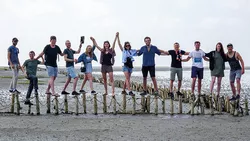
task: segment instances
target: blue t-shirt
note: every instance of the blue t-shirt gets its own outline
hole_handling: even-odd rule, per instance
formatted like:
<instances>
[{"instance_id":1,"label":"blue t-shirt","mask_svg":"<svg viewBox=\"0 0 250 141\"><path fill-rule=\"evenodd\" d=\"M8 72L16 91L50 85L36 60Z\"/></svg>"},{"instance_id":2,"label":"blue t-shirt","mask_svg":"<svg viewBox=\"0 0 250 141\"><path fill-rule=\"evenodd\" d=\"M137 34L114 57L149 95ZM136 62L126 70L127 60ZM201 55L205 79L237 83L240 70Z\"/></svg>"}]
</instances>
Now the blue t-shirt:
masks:
<instances>
[{"instance_id":1,"label":"blue t-shirt","mask_svg":"<svg viewBox=\"0 0 250 141\"><path fill-rule=\"evenodd\" d=\"M19 49L18 48L14 46L10 46L8 49L8 52L10 52L10 59L13 65L15 65L19 64L18 59ZM10 65L9 61L8 64L9 65Z\"/></svg>"},{"instance_id":2,"label":"blue t-shirt","mask_svg":"<svg viewBox=\"0 0 250 141\"><path fill-rule=\"evenodd\" d=\"M141 47L140 52L139 50L138 56L142 55L143 53L143 62L142 66L155 66L155 54L156 54L160 55L161 53L159 49L155 46L151 45L150 49L148 52L147 46L145 46Z\"/></svg>"}]
</instances>

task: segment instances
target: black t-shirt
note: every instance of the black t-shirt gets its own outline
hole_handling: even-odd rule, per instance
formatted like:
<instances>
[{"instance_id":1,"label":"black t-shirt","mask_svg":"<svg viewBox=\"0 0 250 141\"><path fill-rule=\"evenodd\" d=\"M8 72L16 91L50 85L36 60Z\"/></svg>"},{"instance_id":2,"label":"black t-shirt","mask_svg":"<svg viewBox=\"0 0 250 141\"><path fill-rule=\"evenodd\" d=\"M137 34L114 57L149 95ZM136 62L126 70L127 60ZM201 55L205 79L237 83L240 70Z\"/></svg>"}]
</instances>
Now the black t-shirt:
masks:
<instances>
[{"instance_id":1,"label":"black t-shirt","mask_svg":"<svg viewBox=\"0 0 250 141\"><path fill-rule=\"evenodd\" d=\"M70 59L74 59L74 57L75 51L70 49L65 49L63 53L66 54L67 54L67 58ZM74 66L74 62L70 62L66 61L66 67Z\"/></svg>"},{"instance_id":2,"label":"black t-shirt","mask_svg":"<svg viewBox=\"0 0 250 141\"><path fill-rule=\"evenodd\" d=\"M56 63L57 59L57 54L61 54L62 53L60 49L56 44L54 48L53 49L50 45L46 45L43 51L45 55L45 64L46 66L57 67L57 61Z\"/></svg>"},{"instance_id":3,"label":"black t-shirt","mask_svg":"<svg viewBox=\"0 0 250 141\"><path fill-rule=\"evenodd\" d=\"M108 53L106 54L105 52L103 55L103 60L102 65L112 65L111 61L112 57L112 54Z\"/></svg>"},{"instance_id":4,"label":"black t-shirt","mask_svg":"<svg viewBox=\"0 0 250 141\"><path fill-rule=\"evenodd\" d=\"M185 52L186 51L180 50L177 52L174 50L170 50L168 51L172 58L171 67L178 68L182 68L182 67L181 59L183 58L181 58L183 54L184 56Z\"/></svg>"}]
</instances>

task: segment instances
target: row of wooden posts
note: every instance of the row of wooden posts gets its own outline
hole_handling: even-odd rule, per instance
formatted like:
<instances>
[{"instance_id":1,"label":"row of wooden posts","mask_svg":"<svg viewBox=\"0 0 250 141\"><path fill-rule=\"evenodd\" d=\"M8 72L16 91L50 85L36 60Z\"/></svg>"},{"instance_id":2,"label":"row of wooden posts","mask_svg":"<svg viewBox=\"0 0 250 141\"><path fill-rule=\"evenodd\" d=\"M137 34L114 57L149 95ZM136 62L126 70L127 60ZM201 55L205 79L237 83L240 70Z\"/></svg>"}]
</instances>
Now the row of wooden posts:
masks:
<instances>
[{"instance_id":1,"label":"row of wooden posts","mask_svg":"<svg viewBox=\"0 0 250 141\"><path fill-rule=\"evenodd\" d=\"M223 111L230 113L235 116L243 114L239 110L240 108L236 106L239 105L239 100L235 101L229 102L229 98L224 99L224 97L217 98L217 97L214 98L215 108L213 105L211 96L199 96L196 100L192 94L189 98L190 109L188 114L194 115L195 113L194 108L200 106L200 113L197 109L197 114L205 114L205 110L203 109L207 107L207 98L208 100L208 107L211 111L210 114L214 116L214 108L218 111L218 114L222 114ZM151 99L152 95L141 96L141 111L136 111L136 100L135 96L132 96L132 110L130 111L126 110L127 100L127 95L123 93L122 98L122 111L119 111L120 114L127 114L129 113L133 115L137 113L150 113ZM162 103L162 113L165 114L166 112L166 106L165 104L166 98L163 94L159 96L153 96L154 100L154 114L157 115L158 113L158 100L160 99ZM20 108L19 95L13 93L12 96L11 112L14 113L14 104L16 98L16 103L17 115L21 114L20 113ZM182 102L185 101L181 95L178 98L178 114L183 114L183 107ZM94 114L97 115L98 113L97 94L93 94L93 100ZM86 94L82 92L82 99L83 113L87 113L86 106L87 108L86 98ZM68 106L68 95L64 95L64 110L66 114L69 113ZM49 93L47 96L47 113L51 113L51 96ZM103 95L103 113L107 113L107 95ZM59 114L58 97L54 97L54 101L55 113L57 115ZM78 115L79 113L79 96L74 96L76 102L75 109L75 114ZM116 104L117 104L115 96L112 96L113 114L117 114ZM174 104L175 99L170 99L170 113L171 115L175 114L174 109ZM37 115L41 115L40 114L39 98L37 94L35 97L36 101L36 107ZM245 100L244 115L248 115L248 101L246 98ZM31 106L29 106L28 113L29 115L31 112Z\"/></svg>"}]
</instances>

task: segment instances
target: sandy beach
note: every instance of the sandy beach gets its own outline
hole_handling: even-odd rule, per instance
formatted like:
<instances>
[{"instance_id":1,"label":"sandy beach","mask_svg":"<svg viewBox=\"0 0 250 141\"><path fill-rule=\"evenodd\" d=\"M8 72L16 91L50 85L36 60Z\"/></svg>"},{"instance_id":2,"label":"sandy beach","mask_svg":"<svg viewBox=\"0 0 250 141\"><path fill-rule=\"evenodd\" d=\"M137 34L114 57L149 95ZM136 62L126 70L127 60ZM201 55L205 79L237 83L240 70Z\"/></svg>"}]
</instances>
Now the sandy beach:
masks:
<instances>
[{"instance_id":1,"label":"sandy beach","mask_svg":"<svg viewBox=\"0 0 250 141\"><path fill-rule=\"evenodd\" d=\"M206 110L206 115L197 115L193 116L186 114L176 114L172 116L168 114L169 110L169 103L166 101L167 114L161 114L161 104L159 101L159 113L157 116L153 114L138 114L134 115L128 114L121 114L113 115L112 112L111 99L109 95L107 100L108 106L108 114L103 114L102 109L102 95L98 94L98 115L93 115L93 96L87 93L87 114L83 114L83 109L80 101L79 115L77 117L74 113L75 107L75 100L71 95L69 99L69 110L71 114L63 114L63 95L59 99L60 114L56 116L52 107L52 114L46 114L46 95L44 94L48 78L46 78L46 72L37 72L43 78L40 78L39 93L40 99L41 115L37 116L36 114L35 106L32 106L32 115L27 114L28 106L23 104L25 97L28 85L24 84L25 80L20 78L18 88L22 93L20 96L21 107L23 108L20 116L8 113L10 110L10 96L8 92L7 93L10 80L7 76L11 75L11 71L0 71L1 75L0 86L1 93L0 102L0 140L6 141L15 140L46 140L50 141L65 140L118 140L127 141L134 140L149 141L153 140L157 141L174 140L185 140L189 141L198 140L211 141L224 140L231 141L239 140L246 141L250 139L249 122L250 118L249 116L235 117L226 113L219 115L212 116L208 114L208 110ZM56 89L59 93L62 88L66 78L64 75L60 75L56 81ZM121 107L121 89L116 88L117 96L117 110L119 111ZM95 90L100 93L103 89L103 85L98 83L94 83ZM128 95L127 100L127 110L131 110L131 99ZM183 109L185 113L189 109L188 105ZM72 91L72 82L67 90ZM136 110L140 111L140 105L136 105ZM178 103L175 103L175 111L177 108ZM85 90L89 91L87 83ZM77 86L80 87L81 79ZM140 99L136 101L139 103ZM31 100L35 103L34 99Z\"/></svg>"}]
</instances>

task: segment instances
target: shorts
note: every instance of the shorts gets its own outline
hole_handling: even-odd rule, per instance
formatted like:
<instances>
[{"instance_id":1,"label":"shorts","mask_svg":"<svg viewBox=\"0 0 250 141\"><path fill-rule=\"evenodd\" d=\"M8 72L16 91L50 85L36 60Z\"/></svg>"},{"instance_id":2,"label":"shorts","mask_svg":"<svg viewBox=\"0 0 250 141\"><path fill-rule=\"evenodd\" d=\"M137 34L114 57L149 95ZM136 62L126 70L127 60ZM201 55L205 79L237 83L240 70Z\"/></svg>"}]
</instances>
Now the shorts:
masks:
<instances>
[{"instance_id":1,"label":"shorts","mask_svg":"<svg viewBox=\"0 0 250 141\"><path fill-rule=\"evenodd\" d=\"M72 66L66 68L67 70L67 74L69 78L76 78L77 77L75 71L74 67Z\"/></svg>"},{"instance_id":2,"label":"shorts","mask_svg":"<svg viewBox=\"0 0 250 141\"><path fill-rule=\"evenodd\" d=\"M142 66L142 73L144 78L147 77L149 71L151 77L155 77L155 66Z\"/></svg>"},{"instance_id":3,"label":"shorts","mask_svg":"<svg viewBox=\"0 0 250 141\"><path fill-rule=\"evenodd\" d=\"M204 68L200 68L192 66L191 78L197 78L198 75L198 79L203 79L203 74Z\"/></svg>"},{"instance_id":4,"label":"shorts","mask_svg":"<svg viewBox=\"0 0 250 141\"><path fill-rule=\"evenodd\" d=\"M123 72L133 73L132 72L133 68L130 68L126 66L123 66Z\"/></svg>"},{"instance_id":5,"label":"shorts","mask_svg":"<svg viewBox=\"0 0 250 141\"><path fill-rule=\"evenodd\" d=\"M229 78L230 76L230 82L234 83L235 81L235 79L241 79L241 74L242 76L241 72L241 68L240 70L231 70L230 73Z\"/></svg>"},{"instance_id":6,"label":"shorts","mask_svg":"<svg viewBox=\"0 0 250 141\"><path fill-rule=\"evenodd\" d=\"M56 77L57 77L58 72L58 68L57 67L47 66L46 66L49 78L50 77L53 77L51 76Z\"/></svg>"},{"instance_id":7,"label":"shorts","mask_svg":"<svg viewBox=\"0 0 250 141\"><path fill-rule=\"evenodd\" d=\"M111 65L102 65L101 67L101 71L102 73L106 73L113 72L113 69Z\"/></svg>"},{"instance_id":8,"label":"shorts","mask_svg":"<svg viewBox=\"0 0 250 141\"><path fill-rule=\"evenodd\" d=\"M177 73L177 77L179 81L181 81L183 77L182 73L183 75L183 69L181 68L177 68L171 67L170 70L170 80L174 80L173 81L175 80L175 76Z\"/></svg>"}]
</instances>

